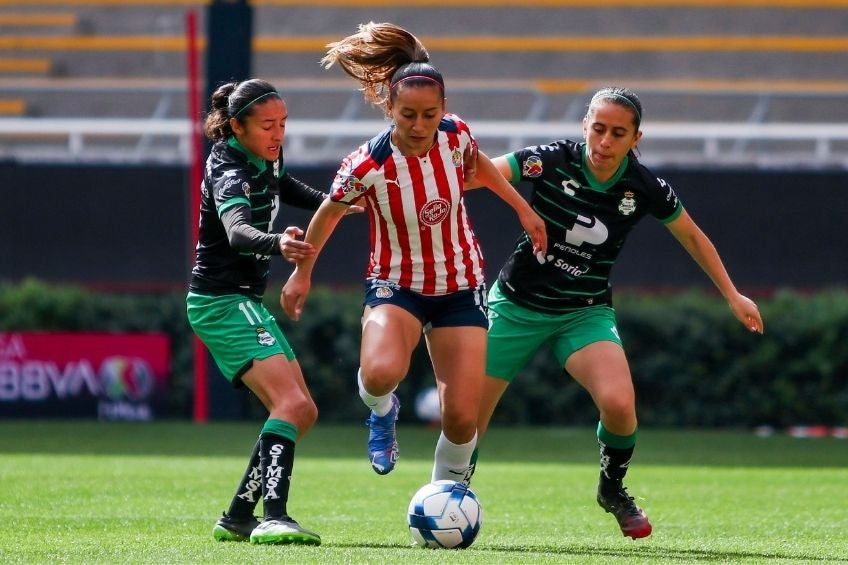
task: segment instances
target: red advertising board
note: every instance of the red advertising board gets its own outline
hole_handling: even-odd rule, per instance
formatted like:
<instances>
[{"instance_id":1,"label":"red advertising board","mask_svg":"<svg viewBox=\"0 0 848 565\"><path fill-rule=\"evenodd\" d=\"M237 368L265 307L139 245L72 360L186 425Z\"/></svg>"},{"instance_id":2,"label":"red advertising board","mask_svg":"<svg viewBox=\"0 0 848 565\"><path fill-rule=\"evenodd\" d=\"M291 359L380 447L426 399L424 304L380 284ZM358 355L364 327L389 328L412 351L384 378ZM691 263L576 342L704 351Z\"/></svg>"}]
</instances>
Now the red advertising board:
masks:
<instances>
[{"instance_id":1,"label":"red advertising board","mask_svg":"<svg viewBox=\"0 0 848 565\"><path fill-rule=\"evenodd\" d=\"M79 417L112 420L152 420L165 395L170 368L170 345L168 335L161 333L64 333L42 332L0 332L0 417L67 418Z\"/></svg>"}]
</instances>

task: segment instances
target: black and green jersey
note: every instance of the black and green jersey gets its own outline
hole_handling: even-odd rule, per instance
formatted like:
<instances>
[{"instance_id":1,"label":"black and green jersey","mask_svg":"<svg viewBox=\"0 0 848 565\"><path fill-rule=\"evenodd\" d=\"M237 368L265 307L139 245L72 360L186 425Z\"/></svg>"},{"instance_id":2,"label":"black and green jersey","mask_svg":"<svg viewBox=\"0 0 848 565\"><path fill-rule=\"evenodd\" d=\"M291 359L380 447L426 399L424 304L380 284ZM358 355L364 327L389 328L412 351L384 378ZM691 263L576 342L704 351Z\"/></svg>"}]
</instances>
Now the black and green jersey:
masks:
<instances>
[{"instance_id":1,"label":"black and green jersey","mask_svg":"<svg viewBox=\"0 0 848 565\"><path fill-rule=\"evenodd\" d=\"M561 313L592 305L611 305L611 291L609 281L612 267L632 227L648 213L667 224L681 214L682 207L672 187L634 159L626 158L612 179L602 183L595 179L585 162L585 143L561 140L550 144L525 148L506 156L513 170L512 179L531 182L533 187L531 205L546 223L548 244L546 256L534 256L530 240L523 233L499 274L502 290L509 299L532 310L547 313Z\"/></svg>"},{"instance_id":2,"label":"black and green jersey","mask_svg":"<svg viewBox=\"0 0 848 565\"><path fill-rule=\"evenodd\" d=\"M280 234L270 233L281 201L305 209L316 210L327 194L311 188L287 173L281 156L274 162L261 159L240 145L233 136L226 141L217 142L212 148L206 163L201 190L199 238L196 250L196 263L192 271L190 290L197 293L218 295L238 293L258 298L263 296L267 283L271 255L280 255L279 242ZM225 214L237 210L245 225L229 226L221 219ZM228 230L241 229L238 247L232 244L233 235Z\"/></svg>"}]
</instances>

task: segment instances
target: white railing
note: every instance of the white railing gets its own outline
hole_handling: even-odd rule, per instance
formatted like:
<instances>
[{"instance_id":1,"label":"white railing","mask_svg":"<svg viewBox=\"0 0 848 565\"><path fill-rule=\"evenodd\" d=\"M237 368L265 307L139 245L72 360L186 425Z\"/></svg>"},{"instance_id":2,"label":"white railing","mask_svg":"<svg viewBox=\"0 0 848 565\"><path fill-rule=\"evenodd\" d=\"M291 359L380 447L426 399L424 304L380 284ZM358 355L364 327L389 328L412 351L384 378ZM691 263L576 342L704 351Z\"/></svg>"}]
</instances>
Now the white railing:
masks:
<instances>
[{"instance_id":1,"label":"white railing","mask_svg":"<svg viewBox=\"0 0 848 565\"><path fill-rule=\"evenodd\" d=\"M654 165L663 164L725 166L800 167L806 168L848 167L848 123L825 124L793 123L646 122L642 124L644 135L640 148L643 162ZM188 163L191 152L191 127L187 119L100 119L2 118L0 122L0 158L28 161L79 161ZM293 165L337 163L351 150L383 129L387 122L380 120L290 120L287 125L285 150L287 163ZM582 135L580 123L517 121L481 121L472 123L472 130L483 150L490 154L497 154L529 145L563 138L580 139Z\"/></svg>"}]
</instances>

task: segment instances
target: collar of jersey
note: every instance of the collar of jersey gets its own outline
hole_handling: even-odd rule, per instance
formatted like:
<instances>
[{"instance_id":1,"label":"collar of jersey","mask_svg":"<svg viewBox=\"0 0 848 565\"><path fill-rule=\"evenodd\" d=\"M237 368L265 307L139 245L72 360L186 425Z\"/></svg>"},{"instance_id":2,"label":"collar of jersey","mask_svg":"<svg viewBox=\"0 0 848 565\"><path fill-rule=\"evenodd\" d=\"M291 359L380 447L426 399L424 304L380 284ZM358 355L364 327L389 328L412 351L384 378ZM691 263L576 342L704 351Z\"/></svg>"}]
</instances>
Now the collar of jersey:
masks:
<instances>
[{"instance_id":1,"label":"collar of jersey","mask_svg":"<svg viewBox=\"0 0 848 565\"><path fill-rule=\"evenodd\" d=\"M229 146L245 155L249 163L253 164L257 168L260 173L264 172L267 167L267 162L247 149L239 142L235 136L230 136L227 141Z\"/></svg>"},{"instance_id":2,"label":"collar of jersey","mask_svg":"<svg viewBox=\"0 0 848 565\"><path fill-rule=\"evenodd\" d=\"M604 192L616 183L617 183L627 167L629 161L629 157L625 156L615 174L606 182L601 182L597 180L588 165L586 157L586 145L584 142L582 149L582 165L584 170L584 174L589 183L589 188L597 191Z\"/></svg>"}]
</instances>

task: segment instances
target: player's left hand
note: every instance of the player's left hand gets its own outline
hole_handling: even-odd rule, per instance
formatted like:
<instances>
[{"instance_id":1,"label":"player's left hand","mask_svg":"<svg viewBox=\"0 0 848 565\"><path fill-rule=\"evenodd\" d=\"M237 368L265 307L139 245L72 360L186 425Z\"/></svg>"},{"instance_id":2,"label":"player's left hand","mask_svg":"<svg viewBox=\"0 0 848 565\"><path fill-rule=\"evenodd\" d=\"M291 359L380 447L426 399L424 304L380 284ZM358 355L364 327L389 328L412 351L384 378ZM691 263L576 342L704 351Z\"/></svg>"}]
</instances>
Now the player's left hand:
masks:
<instances>
[{"instance_id":1,"label":"player's left hand","mask_svg":"<svg viewBox=\"0 0 848 565\"><path fill-rule=\"evenodd\" d=\"M289 226L284 231L280 240L280 250L282 255L285 260L291 263L295 263L304 258L314 255L316 251L313 245L297 239L298 237L302 236L304 232L301 228L294 226Z\"/></svg>"},{"instance_id":2,"label":"player's left hand","mask_svg":"<svg viewBox=\"0 0 848 565\"><path fill-rule=\"evenodd\" d=\"M764 324L756 303L750 299L736 292L736 295L727 301L735 317L750 331L760 334L764 334Z\"/></svg>"},{"instance_id":3,"label":"player's left hand","mask_svg":"<svg viewBox=\"0 0 848 565\"><path fill-rule=\"evenodd\" d=\"M311 279L307 276L302 276L296 268L283 287L281 292L280 303L282 308L292 321L298 321L311 288Z\"/></svg>"}]
</instances>

